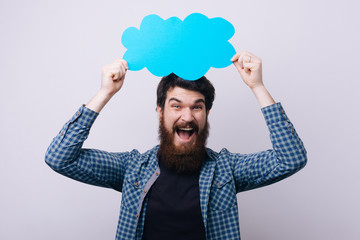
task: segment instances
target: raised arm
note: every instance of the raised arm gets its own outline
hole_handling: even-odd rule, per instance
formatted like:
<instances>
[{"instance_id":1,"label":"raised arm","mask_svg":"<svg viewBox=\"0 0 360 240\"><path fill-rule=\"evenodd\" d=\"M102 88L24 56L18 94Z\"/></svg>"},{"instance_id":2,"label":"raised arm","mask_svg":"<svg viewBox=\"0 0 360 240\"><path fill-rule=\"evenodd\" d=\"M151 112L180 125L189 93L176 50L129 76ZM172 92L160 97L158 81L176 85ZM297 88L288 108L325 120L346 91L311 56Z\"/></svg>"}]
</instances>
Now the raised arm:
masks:
<instances>
[{"instance_id":1,"label":"raised arm","mask_svg":"<svg viewBox=\"0 0 360 240\"><path fill-rule=\"evenodd\" d=\"M130 153L126 152L122 153L111 153L99 150L82 148L83 143L87 139L91 127L102 109L115 93L119 91L123 84L127 68L127 64L124 60L118 59L111 64L103 67L102 74L102 80L101 87L97 94L91 99L87 105L81 106L71 119L65 124L51 143L46 152L45 161L52 169L61 174L82 182L94 185L111 188L121 191L122 182L125 173L126 165Z\"/></svg>"},{"instance_id":2,"label":"raised arm","mask_svg":"<svg viewBox=\"0 0 360 240\"><path fill-rule=\"evenodd\" d=\"M307 160L306 151L302 142L285 112L281 104L275 102L265 87L262 80L262 63L261 59L246 51L242 51L234 56L232 60L235 66L239 72L244 82L250 87L257 99L260 106L270 133L270 138L273 148L265 151L249 154L237 154L226 152L231 160L232 159L237 192L244 191L272 184L293 174L305 166Z\"/></svg>"}]
</instances>

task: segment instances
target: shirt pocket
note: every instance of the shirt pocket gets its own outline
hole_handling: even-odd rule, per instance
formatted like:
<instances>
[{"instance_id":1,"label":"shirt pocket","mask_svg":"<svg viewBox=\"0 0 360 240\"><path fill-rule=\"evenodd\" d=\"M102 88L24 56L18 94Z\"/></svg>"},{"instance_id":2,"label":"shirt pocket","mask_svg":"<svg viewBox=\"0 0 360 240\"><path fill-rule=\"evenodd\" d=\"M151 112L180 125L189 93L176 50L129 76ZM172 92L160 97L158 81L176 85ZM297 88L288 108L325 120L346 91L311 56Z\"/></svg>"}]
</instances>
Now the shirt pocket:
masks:
<instances>
[{"instance_id":1,"label":"shirt pocket","mask_svg":"<svg viewBox=\"0 0 360 240\"><path fill-rule=\"evenodd\" d=\"M235 205L237 204L235 187L233 177L228 175L218 175L220 176L215 176L215 177L212 183L209 200L210 209L214 211L222 211L227 210L231 208Z\"/></svg>"},{"instance_id":2,"label":"shirt pocket","mask_svg":"<svg viewBox=\"0 0 360 240\"><path fill-rule=\"evenodd\" d=\"M122 203L127 209L131 210L135 210L138 208L141 192L141 183L139 179L137 174L130 174L126 176L125 175L125 179L123 187L122 196Z\"/></svg>"}]
</instances>

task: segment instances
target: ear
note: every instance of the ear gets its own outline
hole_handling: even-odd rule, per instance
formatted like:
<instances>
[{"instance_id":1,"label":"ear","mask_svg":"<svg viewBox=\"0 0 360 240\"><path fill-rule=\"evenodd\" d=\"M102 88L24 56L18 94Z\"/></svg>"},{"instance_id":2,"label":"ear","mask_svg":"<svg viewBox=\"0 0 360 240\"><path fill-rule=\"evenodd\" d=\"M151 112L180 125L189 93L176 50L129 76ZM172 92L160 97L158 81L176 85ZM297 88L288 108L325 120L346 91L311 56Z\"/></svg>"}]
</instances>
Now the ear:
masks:
<instances>
[{"instance_id":1,"label":"ear","mask_svg":"<svg viewBox=\"0 0 360 240\"><path fill-rule=\"evenodd\" d=\"M162 108L158 105L156 108L157 114L158 112L159 119L163 116L163 112Z\"/></svg>"},{"instance_id":2,"label":"ear","mask_svg":"<svg viewBox=\"0 0 360 240\"><path fill-rule=\"evenodd\" d=\"M206 116L208 117L208 116L210 112L210 110L207 110Z\"/></svg>"}]
</instances>

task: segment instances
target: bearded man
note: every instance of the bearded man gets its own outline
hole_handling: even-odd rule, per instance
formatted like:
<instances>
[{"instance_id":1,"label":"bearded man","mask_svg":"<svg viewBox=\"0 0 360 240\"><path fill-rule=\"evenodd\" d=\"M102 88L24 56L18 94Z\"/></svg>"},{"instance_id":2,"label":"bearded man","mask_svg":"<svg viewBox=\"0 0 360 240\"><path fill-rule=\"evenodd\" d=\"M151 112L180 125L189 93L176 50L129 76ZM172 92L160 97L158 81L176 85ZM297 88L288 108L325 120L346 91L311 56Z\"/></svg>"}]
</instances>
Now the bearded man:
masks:
<instances>
[{"instance_id":1,"label":"bearded man","mask_svg":"<svg viewBox=\"0 0 360 240\"><path fill-rule=\"evenodd\" d=\"M121 89L128 68L125 60L118 59L103 68L101 90L85 105L81 106L75 115L63 127L48 148L45 159L47 164L59 173L79 181L116 190L122 192L122 201L116 239L170 239L174 240L211 239L240 239L236 193L272 184L293 174L305 166L307 160L305 149L293 126L286 115L280 103L276 103L266 89L262 81L262 60L245 50L233 56L232 60L243 80L251 89L258 101L269 129L273 148L269 150L252 154L231 153L226 149L217 152L205 147L209 131L208 117L215 97L215 89L205 76L195 81L187 81L173 74L163 77L158 86L157 93L157 111L159 118L159 133L160 145L144 153L140 153L136 150L120 153L113 153L92 149L84 149L82 146L98 114L115 93Z\"/></svg>"}]
</instances>

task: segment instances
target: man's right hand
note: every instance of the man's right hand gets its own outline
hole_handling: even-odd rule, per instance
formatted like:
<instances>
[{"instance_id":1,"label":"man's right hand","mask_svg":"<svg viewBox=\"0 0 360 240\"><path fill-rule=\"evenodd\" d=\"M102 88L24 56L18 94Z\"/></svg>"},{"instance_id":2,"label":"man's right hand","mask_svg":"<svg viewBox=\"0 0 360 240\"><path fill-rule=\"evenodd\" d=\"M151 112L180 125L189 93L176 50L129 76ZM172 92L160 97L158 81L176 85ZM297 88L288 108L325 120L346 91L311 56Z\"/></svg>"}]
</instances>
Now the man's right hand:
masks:
<instances>
[{"instance_id":1,"label":"man's right hand","mask_svg":"<svg viewBox=\"0 0 360 240\"><path fill-rule=\"evenodd\" d=\"M125 60L118 58L112 64L106 65L102 68L102 75L101 88L99 92L86 104L86 107L94 111L99 113L106 104L111 98L115 94L120 90L123 84L128 66L127 62Z\"/></svg>"},{"instance_id":2,"label":"man's right hand","mask_svg":"<svg viewBox=\"0 0 360 240\"><path fill-rule=\"evenodd\" d=\"M122 59L118 58L114 61L114 62L108 65L105 65L102 69L102 74L101 91L102 91L110 96L112 96L120 90L123 84L125 78L126 72L128 69L128 65L126 61Z\"/></svg>"}]
</instances>

